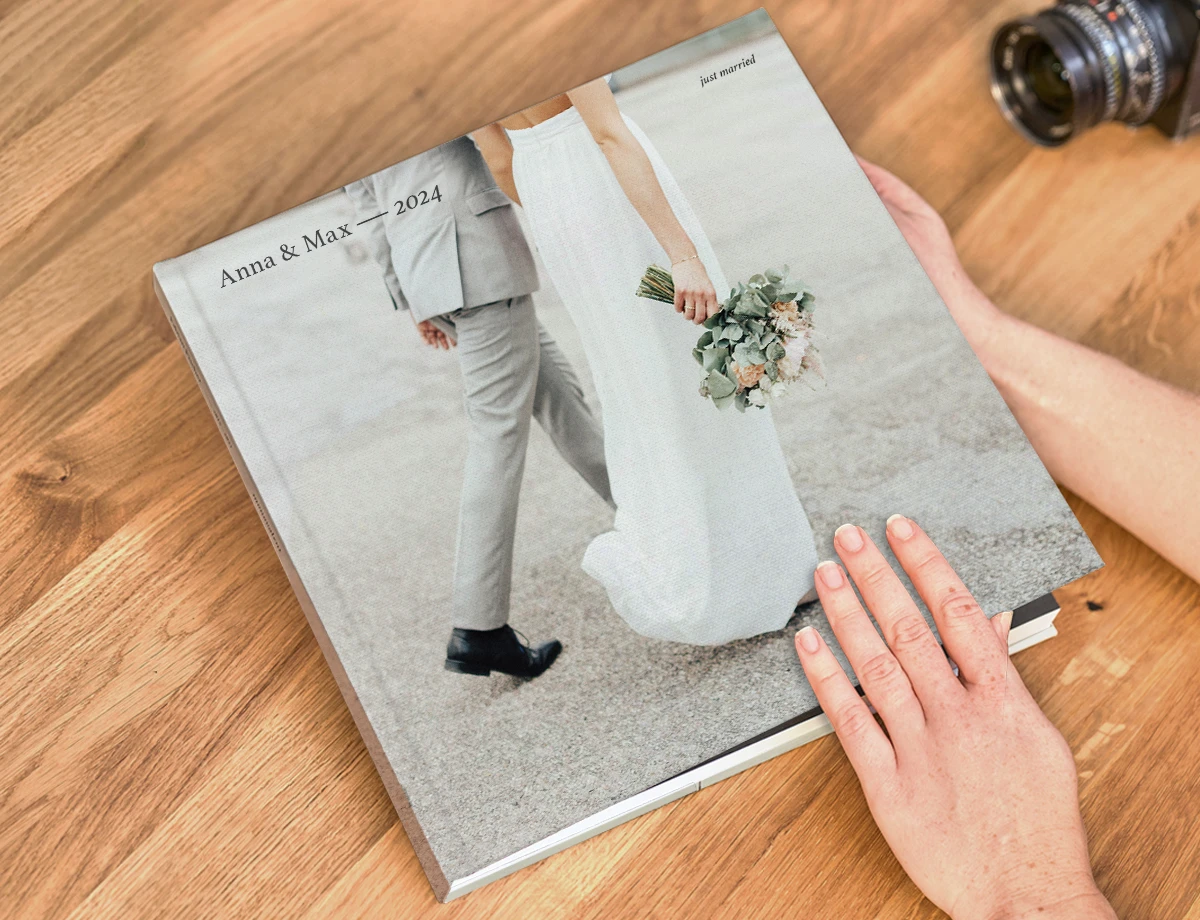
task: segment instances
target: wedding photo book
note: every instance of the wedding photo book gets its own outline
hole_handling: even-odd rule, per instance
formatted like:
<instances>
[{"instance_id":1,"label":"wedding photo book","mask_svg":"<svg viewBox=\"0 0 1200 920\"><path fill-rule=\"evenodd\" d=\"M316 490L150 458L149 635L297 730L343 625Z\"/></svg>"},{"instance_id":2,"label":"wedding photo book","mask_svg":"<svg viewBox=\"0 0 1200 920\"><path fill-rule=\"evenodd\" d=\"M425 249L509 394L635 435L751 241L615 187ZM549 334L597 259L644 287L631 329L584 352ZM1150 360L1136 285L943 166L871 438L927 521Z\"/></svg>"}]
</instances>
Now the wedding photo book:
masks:
<instances>
[{"instance_id":1,"label":"wedding photo book","mask_svg":"<svg viewBox=\"0 0 1200 920\"><path fill-rule=\"evenodd\" d=\"M795 631L811 624L841 656L815 595L813 573L841 523L859 523L881 543L887 516L905 513L928 531L988 614L1014 610L1013 652L1055 635L1053 591L1102 563L765 12L759 10L154 267L155 288L436 896L445 901L830 731L793 651Z\"/></svg>"}]
</instances>

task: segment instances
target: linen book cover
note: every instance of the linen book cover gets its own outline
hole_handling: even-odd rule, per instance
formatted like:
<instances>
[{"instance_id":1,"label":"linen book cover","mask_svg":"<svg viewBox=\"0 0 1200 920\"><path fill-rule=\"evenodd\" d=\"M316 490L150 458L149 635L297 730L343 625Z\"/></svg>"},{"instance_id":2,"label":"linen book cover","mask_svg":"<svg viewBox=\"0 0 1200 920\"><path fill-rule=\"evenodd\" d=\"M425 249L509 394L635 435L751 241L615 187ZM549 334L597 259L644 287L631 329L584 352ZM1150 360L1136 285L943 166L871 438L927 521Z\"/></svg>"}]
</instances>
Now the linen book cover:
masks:
<instances>
[{"instance_id":1,"label":"linen book cover","mask_svg":"<svg viewBox=\"0 0 1200 920\"><path fill-rule=\"evenodd\" d=\"M1092 546L967 344L767 15L762 10L592 81L154 268L156 285L192 366L438 897L449 898L659 802L676 778L815 709L792 645L796 629L811 624L837 649L812 590L816 562L831 557L834 528L853 520L881 540L887 515L906 513L929 532L989 614L1026 605L1100 565Z\"/></svg>"}]
</instances>

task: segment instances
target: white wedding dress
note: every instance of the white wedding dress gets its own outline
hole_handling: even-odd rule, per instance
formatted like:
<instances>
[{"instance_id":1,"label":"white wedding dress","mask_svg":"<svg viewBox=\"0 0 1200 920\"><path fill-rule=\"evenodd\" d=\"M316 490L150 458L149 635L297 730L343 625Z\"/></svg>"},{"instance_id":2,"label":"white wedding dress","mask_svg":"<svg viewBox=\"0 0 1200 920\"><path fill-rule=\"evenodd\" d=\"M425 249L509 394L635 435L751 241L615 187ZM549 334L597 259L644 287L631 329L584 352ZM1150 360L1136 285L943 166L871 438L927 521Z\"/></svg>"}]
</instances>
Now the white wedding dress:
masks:
<instances>
[{"instance_id":1,"label":"white wedding dress","mask_svg":"<svg viewBox=\"0 0 1200 920\"><path fill-rule=\"evenodd\" d=\"M720 410L698 393L702 374L691 353L702 330L668 305L634 296L643 271L651 264L670 265L665 253L629 201L578 112L573 107L529 129L510 130L516 186L547 272L579 331L601 404L607 465L616 509L613 529L593 539L584 556L583 569L603 585L616 611L636 632L658 639L712 646L782 628L811 589L817 559L810 525L794 490L769 409ZM637 125L625 119L648 155L675 214L691 238L720 298L730 289L701 226L660 156Z\"/></svg>"}]
</instances>

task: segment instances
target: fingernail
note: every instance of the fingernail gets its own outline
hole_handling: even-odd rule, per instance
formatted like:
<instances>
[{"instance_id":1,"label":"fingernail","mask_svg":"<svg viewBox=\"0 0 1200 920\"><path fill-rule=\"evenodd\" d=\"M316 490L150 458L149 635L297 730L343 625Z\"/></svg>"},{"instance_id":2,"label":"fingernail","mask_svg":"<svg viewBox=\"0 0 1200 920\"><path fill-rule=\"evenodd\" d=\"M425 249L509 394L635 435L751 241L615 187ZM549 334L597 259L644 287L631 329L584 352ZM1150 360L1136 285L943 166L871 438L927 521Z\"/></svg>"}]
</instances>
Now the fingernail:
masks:
<instances>
[{"instance_id":1,"label":"fingernail","mask_svg":"<svg viewBox=\"0 0 1200 920\"><path fill-rule=\"evenodd\" d=\"M856 525L850 524L844 524L835 531L835 539L842 547L851 552L856 552L862 549L864 545L863 538L860 530Z\"/></svg>"},{"instance_id":2,"label":"fingernail","mask_svg":"<svg viewBox=\"0 0 1200 920\"><path fill-rule=\"evenodd\" d=\"M888 518L886 524L888 532L893 536L900 540L906 540L912 536L914 532L912 524L905 516L895 514Z\"/></svg>"},{"instance_id":3,"label":"fingernail","mask_svg":"<svg viewBox=\"0 0 1200 920\"><path fill-rule=\"evenodd\" d=\"M819 574L822 581L828 588L834 589L839 588L844 584L844 580L840 566L831 561L824 561L819 564L816 570Z\"/></svg>"},{"instance_id":4,"label":"fingernail","mask_svg":"<svg viewBox=\"0 0 1200 920\"><path fill-rule=\"evenodd\" d=\"M800 646L808 653L814 653L819 650L821 642L820 636L814 628L810 626L806 626L797 633L797 639Z\"/></svg>"}]
</instances>

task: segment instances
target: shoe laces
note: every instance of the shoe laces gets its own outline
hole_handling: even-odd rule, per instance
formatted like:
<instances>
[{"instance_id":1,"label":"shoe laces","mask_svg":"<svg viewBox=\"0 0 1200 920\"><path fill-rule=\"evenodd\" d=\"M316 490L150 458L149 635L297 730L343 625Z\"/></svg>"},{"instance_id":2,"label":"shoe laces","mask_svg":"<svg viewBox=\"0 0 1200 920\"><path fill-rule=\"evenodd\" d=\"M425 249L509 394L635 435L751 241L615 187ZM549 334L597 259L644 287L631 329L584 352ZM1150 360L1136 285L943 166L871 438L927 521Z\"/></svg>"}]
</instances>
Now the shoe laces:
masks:
<instances>
[{"instance_id":1,"label":"shoe laces","mask_svg":"<svg viewBox=\"0 0 1200 920\"><path fill-rule=\"evenodd\" d=\"M533 652L531 644L526 636L517 629L510 627L512 631L520 640L519 644L525 652L527 657Z\"/></svg>"}]
</instances>

